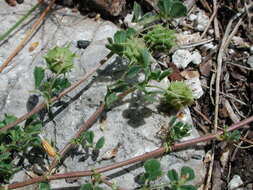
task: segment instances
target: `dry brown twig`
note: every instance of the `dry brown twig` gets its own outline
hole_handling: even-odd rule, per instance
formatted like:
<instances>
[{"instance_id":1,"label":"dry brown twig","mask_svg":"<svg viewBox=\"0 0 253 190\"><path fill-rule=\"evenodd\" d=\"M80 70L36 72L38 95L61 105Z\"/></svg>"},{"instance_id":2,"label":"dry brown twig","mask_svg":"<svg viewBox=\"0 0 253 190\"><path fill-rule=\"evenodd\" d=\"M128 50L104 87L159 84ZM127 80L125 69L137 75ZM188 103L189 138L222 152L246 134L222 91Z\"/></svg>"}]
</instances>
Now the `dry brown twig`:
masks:
<instances>
[{"instance_id":1,"label":"dry brown twig","mask_svg":"<svg viewBox=\"0 0 253 190\"><path fill-rule=\"evenodd\" d=\"M207 31L208 31L209 28L217 13L218 7L216 6L214 6L214 8L211 18L210 18L208 23L205 29L201 35L200 39L201 37L201 39L205 36Z\"/></svg>"},{"instance_id":2,"label":"dry brown twig","mask_svg":"<svg viewBox=\"0 0 253 190\"><path fill-rule=\"evenodd\" d=\"M220 90L220 81L222 66L222 60L225 50L230 42L230 41L236 32L237 32L238 28L242 21L241 18L239 20L232 32L231 31L233 22L238 18L238 15L235 15L229 22L226 28L225 34L224 34L220 48L218 53L217 60L216 82L215 101L215 106L214 125L214 133L218 132L217 131L218 125L218 116L219 106L220 96L219 98ZM209 167L208 176L205 189L209 189L212 174L214 159L215 144L213 140L212 149L212 158Z\"/></svg>"},{"instance_id":3,"label":"dry brown twig","mask_svg":"<svg viewBox=\"0 0 253 190\"><path fill-rule=\"evenodd\" d=\"M31 37L39 27L50 10L54 4L56 0L52 0L47 7L42 13L35 23L34 23L32 27L25 35L25 36L14 50L7 58L0 67L0 73L7 67L12 60L23 48Z\"/></svg>"},{"instance_id":4,"label":"dry brown twig","mask_svg":"<svg viewBox=\"0 0 253 190\"><path fill-rule=\"evenodd\" d=\"M219 24L218 21L217 16L215 16L214 21L214 27L215 39L217 40L221 39L220 38ZM217 0L213 0L213 8L218 10L217 5Z\"/></svg>"}]
</instances>

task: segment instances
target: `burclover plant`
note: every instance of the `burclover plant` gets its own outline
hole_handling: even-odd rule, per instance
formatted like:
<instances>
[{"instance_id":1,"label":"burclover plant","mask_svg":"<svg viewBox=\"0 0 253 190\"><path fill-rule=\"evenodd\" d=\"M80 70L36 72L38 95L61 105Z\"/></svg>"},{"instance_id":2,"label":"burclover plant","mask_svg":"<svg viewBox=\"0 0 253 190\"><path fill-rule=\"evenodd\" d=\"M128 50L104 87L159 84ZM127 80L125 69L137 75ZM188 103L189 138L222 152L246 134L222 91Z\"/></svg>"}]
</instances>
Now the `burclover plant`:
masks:
<instances>
[{"instance_id":1,"label":"burclover plant","mask_svg":"<svg viewBox=\"0 0 253 190\"><path fill-rule=\"evenodd\" d=\"M35 86L36 92L37 92L43 96L46 104L48 108L50 104L50 99L55 96L56 96L66 88L70 86L71 84L66 76L66 74L70 72L73 67L74 57L75 59L75 54L70 51L68 47L56 47L54 48L49 50L47 54L44 57L47 64L47 68L39 67L35 67L34 72ZM47 73L51 72L52 73L48 76L45 75L46 71L50 71Z\"/></svg>"}]
</instances>

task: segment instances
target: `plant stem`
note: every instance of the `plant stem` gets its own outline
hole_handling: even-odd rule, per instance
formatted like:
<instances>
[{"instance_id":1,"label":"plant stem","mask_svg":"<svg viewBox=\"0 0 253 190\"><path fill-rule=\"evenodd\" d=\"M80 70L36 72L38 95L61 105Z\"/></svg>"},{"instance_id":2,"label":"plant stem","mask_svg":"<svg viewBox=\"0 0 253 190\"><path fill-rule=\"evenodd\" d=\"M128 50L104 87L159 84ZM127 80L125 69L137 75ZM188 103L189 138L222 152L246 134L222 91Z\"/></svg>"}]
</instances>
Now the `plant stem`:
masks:
<instances>
[{"instance_id":1,"label":"plant stem","mask_svg":"<svg viewBox=\"0 0 253 190\"><path fill-rule=\"evenodd\" d=\"M75 141L73 140L79 138L84 131L85 131L93 125L101 114L105 109L106 108L105 104L101 104L99 107L92 115L80 128L73 138L71 138L71 139L60 152L60 158L63 158L69 150L74 146L76 145L71 142ZM57 158L55 158L51 164L48 172L46 173L51 174L52 170L56 167L60 160ZM118 95L118 100L123 98L128 94L135 90L131 88L122 93Z\"/></svg>"},{"instance_id":2,"label":"plant stem","mask_svg":"<svg viewBox=\"0 0 253 190\"><path fill-rule=\"evenodd\" d=\"M80 171L74 172L70 172L62 174L57 174L49 176L42 176L21 182L16 183L8 185L8 189L14 189L41 182L44 181L70 178L79 177L90 176L94 173L94 169L92 170ZM111 165L95 169L97 173L101 173L132 164L138 162L146 160L153 157L157 157L162 155L166 152L166 148L162 147L155 150L135 157L121 162L115 163ZM197 143L209 141L216 138L218 136L223 134L223 131L219 131L215 134L212 134L192 139L179 143L177 143L171 147L172 151L188 147L197 144ZM249 123L253 122L253 116L252 116L248 118L230 126L227 130L227 132L233 131L243 127L245 125Z\"/></svg>"},{"instance_id":3,"label":"plant stem","mask_svg":"<svg viewBox=\"0 0 253 190\"><path fill-rule=\"evenodd\" d=\"M72 143L74 139L78 138L80 135L95 123L97 119L104 110L105 106L104 104L101 104L99 107L92 115L80 128L73 138L71 138L71 139L60 152L60 158L63 158L69 150L73 148L76 145ZM51 164L49 169L48 174L50 174L52 170L56 167L60 160L56 158L55 158Z\"/></svg>"},{"instance_id":4,"label":"plant stem","mask_svg":"<svg viewBox=\"0 0 253 190\"><path fill-rule=\"evenodd\" d=\"M3 34L0 36L0 41L4 40L10 33L14 30L27 18L31 15L31 13L35 11L39 6L41 2L41 1L34 6L23 16L10 28Z\"/></svg>"}]
</instances>

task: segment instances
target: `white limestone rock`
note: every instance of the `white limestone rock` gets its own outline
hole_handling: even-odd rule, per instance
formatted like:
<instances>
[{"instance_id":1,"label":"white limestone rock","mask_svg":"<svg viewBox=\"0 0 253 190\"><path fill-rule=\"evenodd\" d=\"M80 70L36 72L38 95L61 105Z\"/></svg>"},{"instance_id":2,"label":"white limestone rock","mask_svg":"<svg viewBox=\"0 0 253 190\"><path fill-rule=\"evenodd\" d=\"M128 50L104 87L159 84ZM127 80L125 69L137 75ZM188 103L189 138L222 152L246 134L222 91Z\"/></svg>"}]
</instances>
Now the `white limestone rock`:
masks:
<instances>
[{"instance_id":1,"label":"white limestone rock","mask_svg":"<svg viewBox=\"0 0 253 190\"><path fill-rule=\"evenodd\" d=\"M180 49L176 51L172 56L172 62L178 67L176 68L181 68L185 69L188 65L188 64L192 62L192 63L197 65L201 63L201 60L202 58L199 52L197 51L193 52L193 54L190 53L190 51L182 49Z\"/></svg>"},{"instance_id":2,"label":"white limestone rock","mask_svg":"<svg viewBox=\"0 0 253 190\"><path fill-rule=\"evenodd\" d=\"M228 186L228 190L243 190L243 188L237 188L235 187L239 187L238 186L243 184L243 181L242 181L240 176L238 175L234 175L232 179L229 183Z\"/></svg>"}]
</instances>

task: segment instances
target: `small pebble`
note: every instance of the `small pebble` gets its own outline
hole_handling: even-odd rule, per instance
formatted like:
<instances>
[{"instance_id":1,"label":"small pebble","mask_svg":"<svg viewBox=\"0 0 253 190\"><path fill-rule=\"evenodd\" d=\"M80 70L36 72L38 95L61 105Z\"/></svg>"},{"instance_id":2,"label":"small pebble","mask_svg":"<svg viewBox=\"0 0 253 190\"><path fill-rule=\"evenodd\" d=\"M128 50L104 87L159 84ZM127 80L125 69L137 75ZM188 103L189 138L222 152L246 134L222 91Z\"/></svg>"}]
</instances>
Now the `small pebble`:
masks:
<instances>
[{"instance_id":1,"label":"small pebble","mask_svg":"<svg viewBox=\"0 0 253 190\"><path fill-rule=\"evenodd\" d=\"M253 44L250 48L250 53L253 54Z\"/></svg>"},{"instance_id":2,"label":"small pebble","mask_svg":"<svg viewBox=\"0 0 253 190\"><path fill-rule=\"evenodd\" d=\"M78 40L77 43L77 47L80 49L85 49L90 45L90 41L86 40Z\"/></svg>"},{"instance_id":3,"label":"small pebble","mask_svg":"<svg viewBox=\"0 0 253 190\"><path fill-rule=\"evenodd\" d=\"M188 64L192 61L191 54L188 50L187 50L180 49L176 51L172 56L172 61L177 67L178 68L183 68L183 69L187 67Z\"/></svg>"},{"instance_id":4,"label":"small pebble","mask_svg":"<svg viewBox=\"0 0 253 190\"><path fill-rule=\"evenodd\" d=\"M197 15L196 21L197 23L197 30L201 31L205 31L204 30L208 24L209 20L209 18L205 13L204 11L200 11Z\"/></svg>"},{"instance_id":5,"label":"small pebble","mask_svg":"<svg viewBox=\"0 0 253 190\"><path fill-rule=\"evenodd\" d=\"M235 187L239 187L238 186L243 184L243 182L240 177L239 175L234 175L232 179L229 183L228 186L228 190L243 190L243 188L237 188Z\"/></svg>"},{"instance_id":6,"label":"small pebble","mask_svg":"<svg viewBox=\"0 0 253 190\"><path fill-rule=\"evenodd\" d=\"M21 4L25 1L23 0L16 0L16 2L19 4Z\"/></svg>"},{"instance_id":7,"label":"small pebble","mask_svg":"<svg viewBox=\"0 0 253 190\"><path fill-rule=\"evenodd\" d=\"M194 14L190 14L189 16L189 20L192 21L196 20L197 18L198 17Z\"/></svg>"},{"instance_id":8,"label":"small pebble","mask_svg":"<svg viewBox=\"0 0 253 190\"><path fill-rule=\"evenodd\" d=\"M214 34L214 30L213 29L209 29L208 32L209 36L210 35Z\"/></svg>"},{"instance_id":9,"label":"small pebble","mask_svg":"<svg viewBox=\"0 0 253 190\"><path fill-rule=\"evenodd\" d=\"M197 51L196 51L191 55L192 59L192 63L197 65L201 63L202 58L201 54Z\"/></svg>"},{"instance_id":10,"label":"small pebble","mask_svg":"<svg viewBox=\"0 0 253 190\"><path fill-rule=\"evenodd\" d=\"M253 68L253 56L250 56L248 59L247 64L250 65L251 68Z\"/></svg>"}]
</instances>

